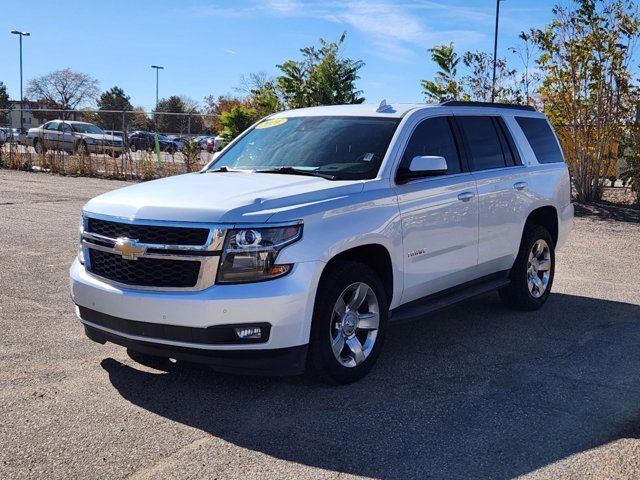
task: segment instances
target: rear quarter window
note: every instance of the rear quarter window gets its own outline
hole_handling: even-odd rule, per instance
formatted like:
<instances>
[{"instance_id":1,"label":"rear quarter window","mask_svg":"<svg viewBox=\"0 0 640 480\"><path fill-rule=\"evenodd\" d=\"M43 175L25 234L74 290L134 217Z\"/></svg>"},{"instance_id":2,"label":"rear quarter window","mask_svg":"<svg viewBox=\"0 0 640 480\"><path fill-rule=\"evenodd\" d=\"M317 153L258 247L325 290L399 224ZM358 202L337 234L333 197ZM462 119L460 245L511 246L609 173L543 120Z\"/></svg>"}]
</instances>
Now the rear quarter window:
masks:
<instances>
[{"instance_id":1,"label":"rear quarter window","mask_svg":"<svg viewBox=\"0 0 640 480\"><path fill-rule=\"evenodd\" d=\"M514 117L522 130L530 145L535 155L538 162L542 164L563 162L563 158L561 150L549 123L545 119L526 117Z\"/></svg>"}]
</instances>

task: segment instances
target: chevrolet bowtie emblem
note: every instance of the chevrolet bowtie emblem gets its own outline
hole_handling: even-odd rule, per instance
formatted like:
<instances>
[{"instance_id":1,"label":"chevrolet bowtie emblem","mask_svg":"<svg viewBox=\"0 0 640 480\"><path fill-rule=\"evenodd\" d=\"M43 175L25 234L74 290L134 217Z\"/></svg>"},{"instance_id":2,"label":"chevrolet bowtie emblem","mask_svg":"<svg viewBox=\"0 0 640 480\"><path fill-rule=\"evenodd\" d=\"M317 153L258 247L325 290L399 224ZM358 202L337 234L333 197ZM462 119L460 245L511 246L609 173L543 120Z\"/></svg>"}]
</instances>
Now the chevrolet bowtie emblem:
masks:
<instances>
[{"instance_id":1,"label":"chevrolet bowtie emblem","mask_svg":"<svg viewBox=\"0 0 640 480\"><path fill-rule=\"evenodd\" d=\"M139 245L136 240L125 238L118 238L114 247L114 250L122 255L122 258L129 260L137 260L137 258L145 253L146 249L145 247Z\"/></svg>"}]
</instances>

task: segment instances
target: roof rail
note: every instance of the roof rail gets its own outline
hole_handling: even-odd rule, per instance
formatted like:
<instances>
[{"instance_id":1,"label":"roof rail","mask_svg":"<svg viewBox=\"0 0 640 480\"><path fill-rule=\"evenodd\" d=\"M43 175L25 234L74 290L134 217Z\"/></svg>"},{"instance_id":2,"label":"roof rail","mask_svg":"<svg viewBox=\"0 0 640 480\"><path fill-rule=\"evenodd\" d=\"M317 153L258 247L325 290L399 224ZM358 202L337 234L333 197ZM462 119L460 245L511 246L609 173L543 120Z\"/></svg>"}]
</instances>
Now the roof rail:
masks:
<instances>
[{"instance_id":1,"label":"roof rail","mask_svg":"<svg viewBox=\"0 0 640 480\"><path fill-rule=\"evenodd\" d=\"M488 102L466 101L449 100L449 101L442 102L438 105L445 106L478 106L498 108L511 109L533 111L537 111L534 106L527 105L509 104Z\"/></svg>"}]
</instances>

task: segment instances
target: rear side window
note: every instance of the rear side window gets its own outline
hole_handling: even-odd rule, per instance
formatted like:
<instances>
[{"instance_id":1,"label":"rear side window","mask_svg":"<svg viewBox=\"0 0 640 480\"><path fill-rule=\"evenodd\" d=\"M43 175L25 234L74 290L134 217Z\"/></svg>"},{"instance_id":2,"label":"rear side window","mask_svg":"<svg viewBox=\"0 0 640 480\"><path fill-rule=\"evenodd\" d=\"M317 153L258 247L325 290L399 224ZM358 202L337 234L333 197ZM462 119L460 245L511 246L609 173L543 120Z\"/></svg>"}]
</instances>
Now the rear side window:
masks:
<instances>
[{"instance_id":1,"label":"rear side window","mask_svg":"<svg viewBox=\"0 0 640 480\"><path fill-rule=\"evenodd\" d=\"M539 163L554 163L563 162L562 153L550 125L545 119L525 117L515 117L517 122L525 135Z\"/></svg>"},{"instance_id":2,"label":"rear side window","mask_svg":"<svg viewBox=\"0 0 640 480\"><path fill-rule=\"evenodd\" d=\"M456 144L454 140L450 124L447 117L433 117L425 120L417 126L412 135L405 150L399 169L408 169L412 158L416 156L440 156L444 157L447 163L447 174L461 173L460 162Z\"/></svg>"},{"instance_id":3,"label":"rear side window","mask_svg":"<svg viewBox=\"0 0 640 480\"><path fill-rule=\"evenodd\" d=\"M470 156L471 164L474 171L505 167L507 165L502 145L493 118L488 116L461 116L456 119L465 136Z\"/></svg>"}]
</instances>

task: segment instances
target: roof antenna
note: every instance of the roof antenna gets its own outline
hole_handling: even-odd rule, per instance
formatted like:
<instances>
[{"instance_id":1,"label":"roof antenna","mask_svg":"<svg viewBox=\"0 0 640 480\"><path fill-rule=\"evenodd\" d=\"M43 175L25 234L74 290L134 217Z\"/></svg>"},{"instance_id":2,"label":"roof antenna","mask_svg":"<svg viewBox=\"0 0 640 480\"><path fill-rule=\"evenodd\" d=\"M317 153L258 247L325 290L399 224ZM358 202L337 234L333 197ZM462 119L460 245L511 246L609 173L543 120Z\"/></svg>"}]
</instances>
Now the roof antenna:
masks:
<instances>
[{"instance_id":1,"label":"roof antenna","mask_svg":"<svg viewBox=\"0 0 640 480\"><path fill-rule=\"evenodd\" d=\"M392 108L392 106L388 104L387 104L385 99L383 99L380 103L376 110L377 113L383 112L391 108Z\"/></svg>"}]
</instances>

